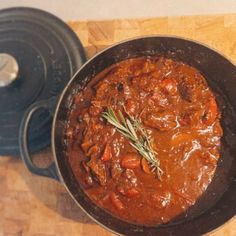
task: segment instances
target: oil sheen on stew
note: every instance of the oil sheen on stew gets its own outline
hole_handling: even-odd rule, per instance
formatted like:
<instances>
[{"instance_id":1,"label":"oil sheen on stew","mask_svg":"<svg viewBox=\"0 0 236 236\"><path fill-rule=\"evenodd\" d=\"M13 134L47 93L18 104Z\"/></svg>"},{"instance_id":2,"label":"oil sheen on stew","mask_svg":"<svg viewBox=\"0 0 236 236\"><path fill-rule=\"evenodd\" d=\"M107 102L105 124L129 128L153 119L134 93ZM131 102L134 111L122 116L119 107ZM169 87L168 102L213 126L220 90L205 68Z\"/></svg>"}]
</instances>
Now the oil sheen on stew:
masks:
<instances>
[{"instance_id":1,"label":"oil sheen on stew","mask_svg":"<svg viewBox=\"0 0 236 236\"><path fill-rule=\"evenodd\" d=\"M160 57L143 57L134 59L125 60L108 68L93 78L83 91L75 95L66 133L67 149L69 162L76 178L88 196L98 205L117 217L129 222L146 225L152 225L169 222L192 206L208 187L214 175L220 155L220 139L222 135L222 129L220 123L220 113L214 95L203 76L194 68L183 63ZM112 108L117 115L120 110L125 116L128 114L141 120L142 125L151 137L151 144L159 161L163 173L160 180L152 171L149 164L131 145L129 140L116 130L117 129L101 116L108 108Z\"/></svg>"}]
</instances>

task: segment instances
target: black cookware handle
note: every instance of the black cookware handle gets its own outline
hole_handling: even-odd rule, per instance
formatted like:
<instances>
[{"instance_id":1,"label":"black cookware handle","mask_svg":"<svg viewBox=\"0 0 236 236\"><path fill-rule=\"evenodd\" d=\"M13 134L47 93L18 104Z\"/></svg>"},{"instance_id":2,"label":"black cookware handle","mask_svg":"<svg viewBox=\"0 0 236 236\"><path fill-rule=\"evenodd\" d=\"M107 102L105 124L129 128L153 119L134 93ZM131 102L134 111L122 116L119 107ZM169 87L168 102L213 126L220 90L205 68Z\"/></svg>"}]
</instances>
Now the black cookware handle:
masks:
<instances>
[{"instance_id":1,"label":"black cookware handle","mask_svg":"<svg viewBox=\"0 0 236 236\"><path fill-rule=\"evenodd\" d=\"M45 109L49 111L52 116L53 116L55 107L56 105L57 98L50 98L52 99L40 101L33 104L28 108L22 120L20 128L19 141L20 151L22 159L24 163L28 170L34 174L51 178L60 181L58 176L57 171L55 164L56 163L53 163L49 166L45 168L40 168L35 165L32 161L28 146L28 137L29 125L33 115L37 110L41 109Z\"/></svg>"}]
</instances>

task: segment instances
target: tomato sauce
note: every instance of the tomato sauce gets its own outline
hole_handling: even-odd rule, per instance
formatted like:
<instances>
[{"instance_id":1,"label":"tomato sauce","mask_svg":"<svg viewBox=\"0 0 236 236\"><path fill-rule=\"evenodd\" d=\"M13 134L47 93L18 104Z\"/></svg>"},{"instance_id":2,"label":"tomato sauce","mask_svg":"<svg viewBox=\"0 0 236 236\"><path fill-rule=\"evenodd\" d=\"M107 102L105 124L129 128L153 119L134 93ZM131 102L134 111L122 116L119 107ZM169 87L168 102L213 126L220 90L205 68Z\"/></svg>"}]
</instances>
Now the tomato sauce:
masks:
<instances>
[{"instance_id":1,"label":"tomato sauce","mask_svg":"<svg viewBox=\"0 0 236 236\"><path fill-rule=\"evenodd\" d=\"M213 93L202 75L194 68L183 63L160 57L145 57L125 60L106 69L91 80L84 90L76 95L73 101L74 105L68 119L68 126L66 131L67 149L69 162L76 178L86 193L97 205L123 220L137 224L152 225L169 222L193 206L206 190L214 175L220 155L220 140L223 134L220 122L221 115ZM150 136L152 141L152 146L160 163L163 173L160 179L153 173L147 160L132 147L129 140L120 133L101 116L108 108L112 108L116 113L120 111L139 118L143 126Z\"/></svg>"}]
</instances>

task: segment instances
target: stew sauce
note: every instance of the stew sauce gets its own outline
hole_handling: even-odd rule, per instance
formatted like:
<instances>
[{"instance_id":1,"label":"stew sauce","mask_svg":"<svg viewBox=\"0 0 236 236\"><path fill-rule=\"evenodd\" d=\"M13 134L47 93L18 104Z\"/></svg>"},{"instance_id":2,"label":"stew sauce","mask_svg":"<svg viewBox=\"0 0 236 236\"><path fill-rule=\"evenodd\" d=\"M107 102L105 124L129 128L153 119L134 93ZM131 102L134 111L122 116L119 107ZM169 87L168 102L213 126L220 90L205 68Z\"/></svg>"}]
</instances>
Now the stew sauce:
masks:
<instances>
[{"instance_id":1,"label":"stew sauce","mask_svg":"<svg viewBox=\"0 0 236 236\"><path fill-rule=\"evenodd\" d=\"M78 93L74 98L74 105L69 117L69 121L66 134L68 156L71 167L76 178L88 196L98 205L121 219L134 223L148 225L153 225L167 222L186 211L190 206L194 205L196 201L208 187L214 175L219 157L220 141L222 134L220 122L220 113L214 95L208 86L203 76L194 68L183 63L164 58L146 58L128 59L108 68L93 79L82 92ZM141 122L152 138L152 146L156 153L156 157L160 160L160 166L163 171L161 180L153 173L147 161L130 145L130 141L117 131L115 127L108 123L102 116L109 106L116 112L120 111L125 114L124 107L128 114L140 118Z\"/></svg>"}]
</instances>

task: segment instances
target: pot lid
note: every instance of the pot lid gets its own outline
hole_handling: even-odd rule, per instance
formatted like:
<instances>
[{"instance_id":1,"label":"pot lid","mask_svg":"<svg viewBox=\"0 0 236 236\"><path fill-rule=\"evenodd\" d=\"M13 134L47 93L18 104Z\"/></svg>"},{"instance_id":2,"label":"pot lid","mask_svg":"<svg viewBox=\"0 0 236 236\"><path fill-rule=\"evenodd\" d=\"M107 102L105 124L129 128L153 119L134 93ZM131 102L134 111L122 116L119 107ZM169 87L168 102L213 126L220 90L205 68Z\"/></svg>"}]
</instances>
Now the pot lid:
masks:
<instances>
[{"instance_id":1,"label":"pot lid","mask_svg":"<svg viewBox=\"0 0 236 236\"><path fill-rule=\"evenodd\" d=\"M21 120L27 108L35 102L51 98L60 94L67 83L73 75L86 60L84 49L80 41L72 30L62 21L58 18L48 13L41 10L29 8L9 8L0 10L0 155L19 155L18 135ZM42 110L37 112L34 116L30 125L29 136L29 149L33 152L37 151L45 147L50 144L51 120L52 118L48 112Z\"/></svg>"}]
</instances>

